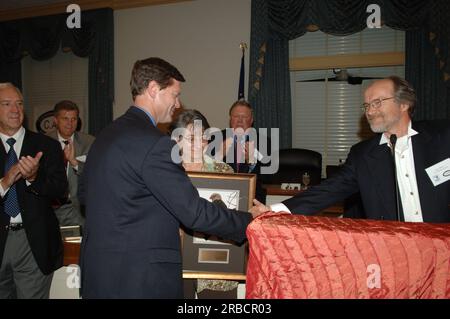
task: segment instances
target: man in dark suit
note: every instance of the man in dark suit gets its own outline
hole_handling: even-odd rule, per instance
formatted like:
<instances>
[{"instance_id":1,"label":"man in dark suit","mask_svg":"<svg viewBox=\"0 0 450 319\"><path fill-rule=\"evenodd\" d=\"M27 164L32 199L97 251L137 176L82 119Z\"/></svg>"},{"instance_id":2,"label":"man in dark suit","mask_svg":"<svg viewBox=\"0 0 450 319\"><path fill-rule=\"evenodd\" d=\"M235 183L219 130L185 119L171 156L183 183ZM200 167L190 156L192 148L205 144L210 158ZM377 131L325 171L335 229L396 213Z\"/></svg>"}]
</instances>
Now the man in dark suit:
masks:
<instances>
[{"instance_id":1,"label":"man in dark suit","mask_svg":"<svg viewBox=\"0 0 450 319\"><path fill-rule=\"evenodd\" d=\"M67 180L64 172L62 151L57 142L48 137L24 129L22 125L24 116L23 107L23 98L21 92L10 83L0 83L0 136L1 140L0 161L2 176L0 183L1 207L0 228L0 299L19 298L48 298L53 272L62 266L63 254L63 247L58 222L51 205L52 200L63 197L67 189Z\"/></svg>"},{"instance_id":2,"label":"man in dark suit","mask_svg":"<svg viewBox=\"0 0 450 319\"><path fill-rule=\"evenodd\" d=\"M223 152L224 156L223 161L229 164L233 169L235 173L248 173L257 175L256 192L255 196L258 201L265 203L266 197L266 190L262 187L264 174L261 174L261 167L269 163L265 161L270 153L270 140L265 136L261 135L252 127L253 123L253 111L251 105L247 102L243 100L238 100L232 104L229 111L230 121L230 128L222 131L222 135L224 143L224 148ZM263 153L258 148L262 141L259 139L264 139L267 147ZM264 157L264 164L262 161Z\"/></svg>"},{"instance_id":3,"label":"man in dark suit","mask_svg":"<svg viewBox=\"0 0 450 319\"><path fill-rule=\"evenodd\" d=\"M450 151L450 125L448 121L415 123L411 122L416 100L415 92L408 82L398 77L391 77L373 82L366 90L364 96L364 110L372 131L379 134L372 138L354 145L351 149L346 162L336 175L309 190L279 204L272 205L270 208L256 202L252 210L260 212L270 210L279 211L283 210L301 214L313 214L359 191L361 195L366 219L397 220L412 222L430 222L441 223L450 222L450 183L448 179ZM391 135L397 136L394 153L397 172L397 181L394 176ZM397 216L396 186L399 192L399 207Z\"/></svg>"},{"instance_id":4,"label":"man in dark suit","mask_svg":"<svg viewBox=\"0 0 450 319\"><path fill-rule=\"evenodd\" d=\"M56 129L48 133L48 135L59 142L64 154L64 160L66 167L66 172L69 185L68 199L61 206L57 208L55 212L61 226L84 225L84 217L78 199L78 189L79 179L82 174L89 149L95 138L91 135L76 131L79 121L79 108L74 102L67 100L63 100L56 104L53 111L55 124Z\"/></svg>"},{"instance_id":5,"label":"man in dark suit","mask_svg":"<svg viewBox=\"0 0 450 319\"><path fill-rule=\"evenodd\" d=\"M82 284L81 291L83 298L183 298L182 285L182 269L179 231L180 223L190 229L241 242L245 240L245 230L252 217L250 213L228 210L201 198L180 164L176 164L170 156L176 143L156 128L156 124L170 122L175 110L180 107L179 97L184 76L173 66L160 58L150 58L135 62L132 72L130 84L134 103L125 114L118 118L98 135L90 150L80 187L81 198L86 204L86 220L81 252L81 272Z\"/></svg>"}]
</instances>

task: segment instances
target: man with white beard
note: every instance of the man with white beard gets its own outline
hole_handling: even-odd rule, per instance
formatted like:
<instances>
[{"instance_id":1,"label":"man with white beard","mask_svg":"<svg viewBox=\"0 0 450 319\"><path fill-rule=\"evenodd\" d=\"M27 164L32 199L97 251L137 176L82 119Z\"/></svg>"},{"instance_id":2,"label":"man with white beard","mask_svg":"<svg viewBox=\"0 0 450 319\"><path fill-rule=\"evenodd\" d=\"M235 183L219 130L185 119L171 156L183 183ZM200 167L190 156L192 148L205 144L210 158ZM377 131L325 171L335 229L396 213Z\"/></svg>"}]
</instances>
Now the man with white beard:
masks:
<instances>
[{"instance_id":1,"label":"man with white beard","mask_svg":"<svg viewBox=\"0 0 450 319\"><path fill-rule=\"evenodd\" d=\"M268 207L256 201L251 211L261 213L267 211L288 211L299 214L310 215L317 213L335 203L343 200L353 194L360 192L364 209L363 218L383 220L397 220L411 222L430 222L441 223L450 222L450 123L446 120L438 121L416 122L412 121L416 100L415 92L408 82L396 76L392 76L385 79L375 81L365 90L363 109L372 131L379 134L372 138L354 145L351 149L346 162L336 174L322 183L283 202ZM394 174L393 152L395 154L396 174ZM398 205L395 197L398 192Z\"/></svg>"}]
</instances>

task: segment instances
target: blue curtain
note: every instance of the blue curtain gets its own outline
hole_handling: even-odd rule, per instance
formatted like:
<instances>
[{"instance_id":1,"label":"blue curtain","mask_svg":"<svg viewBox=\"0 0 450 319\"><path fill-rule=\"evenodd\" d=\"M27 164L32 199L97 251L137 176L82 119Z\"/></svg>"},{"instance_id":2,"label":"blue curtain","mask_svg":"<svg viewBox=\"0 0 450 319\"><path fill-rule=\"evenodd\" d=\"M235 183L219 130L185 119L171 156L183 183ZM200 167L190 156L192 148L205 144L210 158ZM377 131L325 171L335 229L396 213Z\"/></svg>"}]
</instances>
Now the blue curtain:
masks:
<instances>
[{"instance_id":1,"label":"blue curtain","mask_svg":"<svg viewBox=\"0 0 450 319\"><path fill-rule=\"evenodd\" d=\"M54 56L61 47L70 49L76 56L89 58L89 72L88 76L89 86L89 132L94 135L112 121L114 93L114 71L113 12L110 8L81 12L81 29L68 29L66 25L67 14L63 14L3 22L0 23L0 82L12 82L21 89L21 58L28 54L34 59L41 61L49 59Z\"/></svg>"},{"instance_id":2,"label":"blue curtain","mask_svg":"<svg viewBox=\"0 0 450 319\"><path fill-rule=\"evenodd\" d=\"M450 119L450 87L443 80L442 62L435 52L435 48L430 41L431 34L426 30L422 29L414 31L407 31L406 36L406 65L408 66L405 71L405 78L412 84L416 91L417 99L417 104L415 109L414 120L421 120Z\"/></svg>"},{"instance_id":3,"label":"blue curtain","mask_svg":"<svg viewBox=\"0 0 450 319\"><path fill-rule=\"evenodd\" d=\"M384 24L394 29L409 31L428 29L433 35L431 45L435 54L422 55L419 62L419 56L408 56L408 51L417 49L408 43L412 38L407 36L406 52L407 56L405 68L408 77L420 63L423 67L432 65L431 59L438 57L438 64L434 63L435 72L428 72L420 81L412 81L416 89L420 92L422 83L438 83L442 87L450 87L450 62L448 53L450 16L450 4L445 0L331 0L252 0L250 64L249 85L249 100L255 110L255 127L280 127L280 148L291 148L291 107L288 41L296 38L310 31L319 29L326 33L336 35L346 35L362 31L366 26L366 20L369 15L366 11L369 4L378 4L381 9L381 18ZM436 103L436 112L426 115L433 118L442 114L448 114L448 100L443 104ZM441 90L433 89L436 101L440 99Z\"/></svg>"}]
</instances>

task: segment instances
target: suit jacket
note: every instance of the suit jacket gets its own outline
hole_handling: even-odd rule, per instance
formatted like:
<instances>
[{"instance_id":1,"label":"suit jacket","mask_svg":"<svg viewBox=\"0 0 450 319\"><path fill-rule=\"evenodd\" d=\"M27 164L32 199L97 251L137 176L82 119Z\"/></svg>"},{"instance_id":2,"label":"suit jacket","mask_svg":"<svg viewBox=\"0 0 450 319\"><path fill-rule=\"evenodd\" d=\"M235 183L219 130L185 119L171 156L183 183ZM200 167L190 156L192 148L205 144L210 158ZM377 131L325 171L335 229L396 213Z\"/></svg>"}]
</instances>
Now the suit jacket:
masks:
<instances>
[{"instance_id":1,"label":"suit jacket","mask_svg":"<svg viewBox=\"0 0 450 319\"><path fill-rule=\"evenodd\" d=\"M232 154L236 154L236 150L233 142L233 153L230 149L223 159L223 162L225 162L231 166L236 173L242 173L257 174L255 198L262 203L266 203L266 192L262 185L264 181L264 177L261 173L261 167L265 165L271 165L267 163L265 164L258 159L255 164L251 165L244 163L239 163L239 172L236 164L236 158L230 154ZM265 155L271 154L270 145L271 144L270 139L267 139L267 154L262 154ZM255 144L257 148L261 137L257 131ZM222 132L223 141L225 141L227 137L227 131L225 128ZM232 162L229 160L232 159Z\"/></svg>"},{"instance_id":2,"label":"suit jacket","mask_svg":"<svg viewBox=\"0 0 450 319\"><path fill-rule=\"evenodd\" d=\"M19 204L23 223L30 247L34 257L41 271L45 274L49 274L63 265L63 248L59 226L57 219L51 205L52 201L63 196L67 189L67 181L63 163L63 155L59 143L46 136L26 130L20 156L35 156L39 151L43 151L36 180L27 187L25 179L20 179L16 184ZM4 227L9 224L10 218L4 211L4 202L1 198L0 237L0 260L2 259L8 231ZM0 170L3 177L6 157L6 151L0 142Z\"/></svg>"},{"instance_id":3,"label":"suit jacket","mask_svg":"<svg viewBox=\"0 0 450 319\"><path fill-rule=\"evenodd\" d=\"M389 147L385 144L379 146L380 134L372 138L354 145L351 149L346 162L338 173L320 184L313 187L308 191L283 202L292 212L302 214L313 214L359 191L365 211L365 218L374 219L396 220L395 186L393 164ZM412 141L416 176L423 218L424 222L433 222L437 223L450 222L450 181L445 182L437 186L433 185L425 170L427 168L450 157L450 122L433 122L412 123L412 128L420 133L411 137Z\"/></svg>"},{"instance_id":4,"label":"suit jacket","mask_svg":"<svg viewBox=\"0 0 450 319\"><path fill-rule=\"evenodd\" d=\"M241 242L245 239L245 230L252 217L248 213L232 211L213 204L201 198L180 164L175 164L170 157L175 142L154 127L148 116L140 108L132 107L100 133L92 146L85 166L80 193L82 201L86 203L86 220L81 252L82 292L83 298L182 298L182 273L179 230L180 223L190 229Z\"/></svg>"},{"instance_id":5,"label":"suit jacket","mask_svg":"<svg viewBox=\"0 0 450 319\"><path fill-rule=\"evenodd\" d=\"M67 172L67 177L69 185L68 192L69 190L69 201L56 209L56 214L59 220L61 226L80 225L84 224L84 217L81 211L80 204L78 198L78 189L79 179L83 171L85 162L81 161L78 161L78 168L76 171L69 163L69 168ZM75 150L75 157L83 156L87 156L90 148L95 138L93 136L80 132L74 132L74 137L73 141ZM58 141L57 131L55 130L48 133L47 135Z\"/></svg>"}]
</instances>

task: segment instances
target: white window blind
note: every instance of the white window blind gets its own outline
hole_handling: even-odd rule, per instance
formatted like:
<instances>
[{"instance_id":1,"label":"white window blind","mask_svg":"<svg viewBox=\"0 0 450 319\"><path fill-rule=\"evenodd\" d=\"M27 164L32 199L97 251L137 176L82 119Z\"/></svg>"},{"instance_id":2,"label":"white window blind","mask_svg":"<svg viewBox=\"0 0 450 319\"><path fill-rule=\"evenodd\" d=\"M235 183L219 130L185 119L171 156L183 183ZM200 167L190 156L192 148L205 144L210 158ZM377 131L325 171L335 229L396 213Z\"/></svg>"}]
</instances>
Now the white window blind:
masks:
<instances>
[{"instance_id":1,"label":"white window blind","mask_svg":"<svg viewBox=\"0 0 450 319\"><path fill-rule=\"evenodd\" d=\"M25 100L25 110L27 121L27 127L36 132L36 121L40 115L53 109L54 105L61 100L70 100L76 103L80 110L80 116L82 123L81 131L88 132L88 59L78 57L70 52L66 53L59 51L53 58L43 61L37 61L28 56L22 60L22 74L23 92Z\"/></svg>"},{"instance_id":2,"label":"white window blind","mask_svg":"<svg viewBox=\"0 0 450 319\"><path fill-rule=\"evenodd\" d=\"M316 70L291 72L292 112L292 143L294 148L312 149L321 153L323 159L322 174L325 178L326 165L336 165L345 160L352 145L370 136L371 133L360 107L363 102L363 92L371 80L364 80L361 85L351 85L344 81L329 81L336 76L332 70ZM359 33L344 37L337 37L325 34L319 31L307 34L290 42L290 51L291 57L317 56L345 54L404 51L404 32L384 28L380 30L373 30L367 29ZM356 76L376 78L392 75L404 76L404 65L395 67L357 68L346 69L351 76Z\"/></svg>"},{"instance_id":3,"label":"white window blind","mask_svg":"<svg viewBox=\"0 0 450 319\"><path fill-rule=\"evenodd\" d=\"M335 36L326 34L320 31L312 32L308 32L302 36L289 42L290 53L290 57L300 57L321 56L343 54L373 53L380 52L404 52L404 32L391 29L387 27L379 29L365 29L361 32L346 36Z\"/></svg>"}]
</instances>

